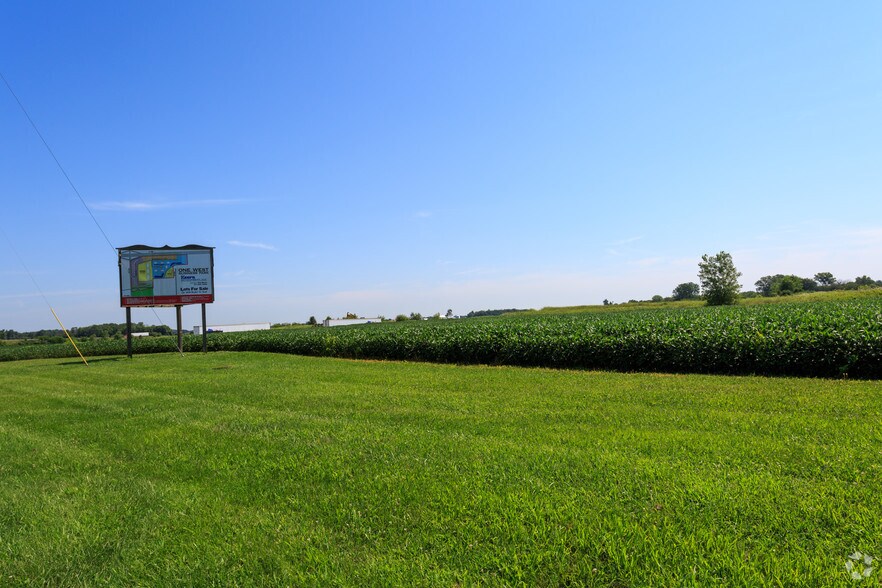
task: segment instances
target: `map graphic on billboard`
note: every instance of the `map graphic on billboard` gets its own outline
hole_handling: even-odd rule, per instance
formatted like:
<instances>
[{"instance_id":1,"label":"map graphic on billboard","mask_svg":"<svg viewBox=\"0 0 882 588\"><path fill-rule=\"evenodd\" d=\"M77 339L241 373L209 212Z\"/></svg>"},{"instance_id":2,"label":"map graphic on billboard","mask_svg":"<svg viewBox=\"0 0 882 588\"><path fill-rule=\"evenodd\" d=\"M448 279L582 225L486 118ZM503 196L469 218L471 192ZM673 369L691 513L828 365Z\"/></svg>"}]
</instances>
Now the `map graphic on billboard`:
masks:
<instances>
[{"instance_id":1,"label":"map graphic on billboard","mask_svg":"<svg viewBox=\"0 0 882 588\"><path fill-rule=\"evenodd\" d=\"M167 247L149 247L139 245L119 249L121 307L144 306L162 306L204 303L214 302L213 271L213 248L194 245L177 248Z\"/></svg>"}]
</instances>

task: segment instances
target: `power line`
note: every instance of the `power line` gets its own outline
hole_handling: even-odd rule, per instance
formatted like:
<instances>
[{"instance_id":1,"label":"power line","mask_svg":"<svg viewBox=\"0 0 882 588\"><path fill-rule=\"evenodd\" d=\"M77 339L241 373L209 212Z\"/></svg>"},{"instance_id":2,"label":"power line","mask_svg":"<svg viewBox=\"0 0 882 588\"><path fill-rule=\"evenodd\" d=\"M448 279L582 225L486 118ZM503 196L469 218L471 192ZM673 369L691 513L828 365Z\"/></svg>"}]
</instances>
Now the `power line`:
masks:
<instances>
[{"instance_id":1,"label":"power line","mask_svg":"<svg viewBox=\"0 0 882 588\"><path fill-rule=\"evenodd\" d=\"M51 308L51 304L45 295L31 272L11 240L1 225L0 227L0 231L9 246L36 289L38 293L45 303Z\"/></svg>"},{"instance_id":2,"label":"power line","mask_svg":"<svg viewBox=\"0 0 882 588\"><path fill-rule=\"evenodd\" d=\"M91 210L50 146L29 114L26 108L15 92L5 76L0 71L0 77L11 94L61 172L100 232L115 254L119 252L114 246L106 233ZM21 258L13 246L14 251L42 297L52 311L51 306L27 268ZM167 326L157 313L155 308L151 307L155 316L163 326ZM182 353L181 349L177 350Z\"/></svg>"},{"instance_id":3,"label":"power line","mask_svg":"<svg viewBox=\"0 0 882 588\"><path fill-rule=\"evenodd\" d=\"M79 348L51 305L33 275L4 230L0 226L0 233L8 243L13 252L29 277L40 295L46 304L70 342L85 365L89 365Z\"/></svg>"},{"instance_id":4,"label":"power line","mask_svg":"<svg viewBox=\"0 0 882 588\"><path fill-rule=\"evenodd\" d=\"M27 119L49 153L63 175L103 236L114 252L117 252L115 248L104 230L85 201L49 145L24 106L1 71L0 76Z\"/></svg>"}]
</instances>

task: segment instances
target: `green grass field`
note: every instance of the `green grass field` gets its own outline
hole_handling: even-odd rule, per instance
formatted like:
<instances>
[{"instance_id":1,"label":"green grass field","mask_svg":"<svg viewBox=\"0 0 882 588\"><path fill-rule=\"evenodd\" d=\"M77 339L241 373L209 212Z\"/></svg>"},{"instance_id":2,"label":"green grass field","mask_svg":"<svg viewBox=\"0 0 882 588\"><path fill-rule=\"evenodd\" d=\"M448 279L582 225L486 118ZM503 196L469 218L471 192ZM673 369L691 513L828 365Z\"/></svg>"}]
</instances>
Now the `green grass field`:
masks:
<instances>
[{"instance_id":1,"label":"green grass field","mask_svg":"<svg viewBox=\"0 0 882 588\"><path fill-rule=\"evenodd\" d=\"M168 354L95 360L87 367L71 359L5 362L0 373L0 585L21 586L330 586L850 586L844 563L854 550L882 556L882 382L871 381L628 374L307 358L290 355L218 352L209 354Z\"/></svg>"}]
</instances>

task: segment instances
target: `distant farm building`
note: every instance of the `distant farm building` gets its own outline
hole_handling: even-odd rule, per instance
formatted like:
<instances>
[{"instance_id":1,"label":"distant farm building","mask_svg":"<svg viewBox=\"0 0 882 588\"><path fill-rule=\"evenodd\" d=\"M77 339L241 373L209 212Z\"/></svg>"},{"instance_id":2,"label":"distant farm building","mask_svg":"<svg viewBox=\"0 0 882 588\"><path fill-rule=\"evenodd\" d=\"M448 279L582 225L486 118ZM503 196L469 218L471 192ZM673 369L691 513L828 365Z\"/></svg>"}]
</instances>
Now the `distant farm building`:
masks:
<instances>
[{"instance_id":1,"label":"distant farm building","mask_svg":"<svg viewBox=\"0 0 882 588\"><path fill-rule=\"evenodd\" d=\"M206 329L206 333L219 332L238 332L260 330L269 330L271 327L271 323L267 322L268 323L249 323L226 325L208 325ZM201 326L198 325L193 327L193 335L202 335Z\"/></svg>"},{"instance_id":2,"label":"distant farm building","mask_svg":"<svg viewBox=\"0 0 882 588\"><path fill-rule=\"evenodd\" d=\"M326 318L323 322L323 326L327 327L353 325L373 323L378 323L382 322L382 318L358 318L334 319Z\"/></svg>"}]
</instances>

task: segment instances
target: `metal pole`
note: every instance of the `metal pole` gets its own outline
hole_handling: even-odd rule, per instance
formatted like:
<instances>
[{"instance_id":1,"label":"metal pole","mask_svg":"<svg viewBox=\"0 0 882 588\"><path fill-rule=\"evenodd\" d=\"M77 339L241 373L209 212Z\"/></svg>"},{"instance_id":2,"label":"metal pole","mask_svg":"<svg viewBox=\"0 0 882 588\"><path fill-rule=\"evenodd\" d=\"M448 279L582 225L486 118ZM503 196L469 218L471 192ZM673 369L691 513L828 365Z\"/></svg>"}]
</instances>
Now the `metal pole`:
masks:
<instances>
[{"instance_id":1,"label":"metal pole","mask_svg":"<svg viewBox=\"0 0 882 588\"><path fill-rule=\"evenodd\" d=\"M202 302L201 306L202 320L202 347L203 353L207 353L207 332L206 309L206 304Z\"/></svg>"},{"instance_id":2,"label":"metal pole","mask_svg":"<svg viewBox=\"0 0 882 588\"><path fill-rule=\"evenodd\" d=\"M131 312L131 307L126 307L126 322L127 326L126 330L127 342L127 355L130 360L133 354L132 351L132 335Z\"/></svg>"},{"instance_id":3,"label":"metal pole","mask_svg":"<svg viewBox=\"0 0 882 588\"><path fill-rule=\"evenodd\" d=\"M176 308L177 330L177 343L179 352L183 354L182 341L182 306L177 304Z\"/></svg>"}]
</instances>

